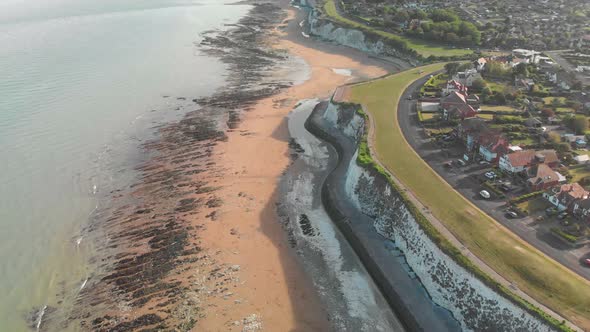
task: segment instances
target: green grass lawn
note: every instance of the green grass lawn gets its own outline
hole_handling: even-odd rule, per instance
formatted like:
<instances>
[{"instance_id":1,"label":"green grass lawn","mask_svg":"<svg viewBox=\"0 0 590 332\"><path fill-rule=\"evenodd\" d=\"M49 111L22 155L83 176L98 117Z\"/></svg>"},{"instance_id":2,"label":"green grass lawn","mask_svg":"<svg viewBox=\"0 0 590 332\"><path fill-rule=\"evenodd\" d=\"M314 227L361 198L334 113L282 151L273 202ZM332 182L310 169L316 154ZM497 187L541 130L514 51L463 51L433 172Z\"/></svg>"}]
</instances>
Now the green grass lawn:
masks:
<instances>
[{"instance_id":1,"label":"green grass lawn","mask_svg":"<svg viewBox=\"0 0 590 332\"><path fill-rule=\"evenodd\" d=\"M438 113L422 113L422 117L423 121L429 120L434 118L437 114Z\"/></svg>"},{"instance_id":2,"label":"green grass lawn","mask_svg":"<svg viewBox=\"0 0 590 332\"><path fill-rule=\"evenodd\" d=\"M532 213L536 213L543 212L546 208L550 207L550 205L545 198L541 197L539 197L519 203L517 205L521 210L525 211L530 214Z\"/></svg>"},{"instance_id":3,"label":"green grass lawn","mask_svg":"<svg viewBox=\"0 0 590 332\"><path fill-rule=\"evenodd\" d=\"M505 106L487 105L481 105L480 108L480 110L490 111L503 112L519 112L522 111L511 106Z\"/></svg>"},{"instance_id":4,"label":"green grass lawn","mask_svg":"<svg viewBox=\"0 0 590 332\"><path fill-rule=\"evenodd\" d=\"M488 120L492 120L494 115L495 114L477 114L477 117L482 118Z\"/></svg>"},{"instance_id":5,"label":"green grass lawn","mask_svg":"<svg viewBox=\"0 0 590 332\"><path fill-rule=\"evenodd\" d=\"M557 113L575 113L575 110L573 108L563 107L557 107L556 110Z\"/></svg>"},{"instance_id":6,"label":"green grass lawn","mask_svg":"<svg viewBox=\"0 0 590 332\"><path fill-rule=\"evenodd\" d=\"M397 105L401 92L412 82L418 78L415 70L402 72L379 80L359 84L352 87L350 101L364 106L374 119L376 157L398 178L404 183L435 216L441 220L452 233L474 253L497 271L533 297L574 322L586 328L590 328L590 283L575 274L561 265L547 258L537 250L520 241L518 237L498 224L491 218L475 207L442 179L420 158L406 142L397 122ZM426 74L443 68L442 63L422 67Z\"/></svg>"},{"instance_id":7,"label":"green grass lawn","mask_svg":"<svg viewBox=\"0 0 590 332\"><path fill-rule=\"evenodd\" d=\"M558 99L562 105L566 101L565 97L546 97L542 99L546 105L551 105L553 101L553 99Z\"/></svg>"},{"instance_id":8,"label":"green grass lawn","mask_svg":"<svg viewBox=\"0 0 590 332\"><path fill-rule=\"evenodd\" d=\"M493 81L487 81L486 79L487 86L494 92L501 92L503 93L508 83L505 84Z\"/></svg>"},{"instance_id":9,"label":"green grass lawn","mask_svg":"<svg viewBox=\"0 0 590 332\"><path fill-rule=\"evenodd\" d=\"M569 173L572 177L572 178L570 182L578 182L582 179L590 176L590 168L586 167L581 167L579 168L570 168Z\"/></svg>"},{"instance_id":10,"label":"green grass lawn","mask_svg":"<svg viewBox=\"0 0 590 332\"><path fill-rule=\"evenodd\" d=\"M326 0L324 6L324 10L327 15L336 21L359 29L368 30L388 39L399 40L407 42L409 47L413 49L425 58L431 55L440 56L458 56L472 54L474 51L460 48L453 48L437 45L431 42L399 35L379 30L373 27L370 27L344 17L338 13L334 0Z\"/></svg>"}]
</instances>

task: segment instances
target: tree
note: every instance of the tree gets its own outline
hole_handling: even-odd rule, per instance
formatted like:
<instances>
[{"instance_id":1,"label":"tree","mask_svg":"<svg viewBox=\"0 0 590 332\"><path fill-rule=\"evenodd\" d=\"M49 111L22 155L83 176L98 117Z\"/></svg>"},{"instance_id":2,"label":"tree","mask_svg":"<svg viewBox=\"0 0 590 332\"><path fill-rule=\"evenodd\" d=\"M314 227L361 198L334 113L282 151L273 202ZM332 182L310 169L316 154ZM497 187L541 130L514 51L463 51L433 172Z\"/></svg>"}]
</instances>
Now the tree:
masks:
<instances>
[{"instance_id":1,"label":"tree","mask_svg":"<svg viewBox=\"0 0 590 332\"><path fill-rule=\"evenodd\" d=\"M555 114L553 110L549 108L545 108L541 110L541 115L546 118L552 117L556 115Z\"/></svg>"},{"instance_id":2,"label":"tree","mask_svg":"<svg viewBox=\"0 0 590 332\"><path fill-rule=\"evenodd\" d=\"M574 118L573 125L573 129L578 135L583 134L588 130L588 119L583 115L578 115Z\"/></svg>"},{"instance_id":3,"label":"tree","mask_svg":"<svg viewBox=\"0 0 590 332\"><path fill-rule=\"evenodd\" d=\"M483 79L479 78L475 80L472 83L471 89L475 91L482 91L483 93L483 89L487 87L487 84Z\"/></svg>"},{"instance_id":4,"label":"tree","mask_svg":"<svg viewBox=\"0 0 590 332\"><path fill-rule=\"evenodd\" d=\"M520 63L513 68L513 73L515 76L528 77L528 72L527 65L524 63Z\"/></svg>"},{"instance_id":5,"label":"tree","mask_svg":"<svg viewBox=\"0 0 590 332\"><path fill-rule=\"evenodd\" d=\"M560 134L554 131L550 131L548 134L547 138L549 142L553 143L551 144L556 144L561 142L561 139Z\"/></svg>"},{"instance_id":6,"label":"tree","mask_svg":"<svg viewBox=\"0 0 590 332\"><path fill-rule=\"evenodd\" d=\"M559 107L561 106L561 102L559 98L558 97L554 97L552 100L551 105L554 107Z\"/></svg>"},{"instance_id":7,"label":"tree","mask_svg":"<svg viewBox=\"0 0 590 332\"><path fill-rule=\"evenodd\" d=\"M451 62L446 64L445 64L444 68L449 76L452 76L457 73L460 66L460 63L455 62Z\"/></svg>"}]
</instances>

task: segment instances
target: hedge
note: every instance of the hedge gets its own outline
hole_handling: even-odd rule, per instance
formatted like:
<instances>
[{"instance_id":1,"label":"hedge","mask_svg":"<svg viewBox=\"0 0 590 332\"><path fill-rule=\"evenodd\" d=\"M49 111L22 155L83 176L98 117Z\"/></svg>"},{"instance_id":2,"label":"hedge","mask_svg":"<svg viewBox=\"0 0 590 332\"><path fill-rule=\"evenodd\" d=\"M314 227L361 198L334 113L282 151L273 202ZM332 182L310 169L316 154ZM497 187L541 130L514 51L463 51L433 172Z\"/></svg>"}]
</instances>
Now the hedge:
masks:
<instances>
[{"instance_id":1,"label":"hedge","mask_svg":"<svg viewBox=\"0 0 590 332\"><path fill-rule=\"evenodd\" d=\"M554 227L550 229L553 233L559 236L567 241L571 243L575 243L578 241L578 237L575 236L567 233L563 231L559 228L558 227Z\"/></svg>"},{"instance_id":2,"label":"hedge","mask_svg":"<svg viewBox=\"0 0 590 332\"><path fill-rule=\"evenodd\" d=\"M510 202L510 203L515 204L522 202L526 200L529 200L538 196L542 195L544 191L537 191L535 192L534 192L522 195L511 199Z\"/></svg>"}]
</instances>

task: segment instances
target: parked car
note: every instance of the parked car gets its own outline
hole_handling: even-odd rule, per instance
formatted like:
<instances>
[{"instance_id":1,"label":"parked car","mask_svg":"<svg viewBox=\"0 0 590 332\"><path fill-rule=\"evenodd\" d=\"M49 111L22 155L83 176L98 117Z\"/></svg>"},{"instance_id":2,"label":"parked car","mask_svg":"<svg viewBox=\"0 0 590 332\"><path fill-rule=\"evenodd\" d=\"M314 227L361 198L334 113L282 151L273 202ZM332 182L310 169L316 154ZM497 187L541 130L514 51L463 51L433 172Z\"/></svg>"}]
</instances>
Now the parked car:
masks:
<instances>
[{"instance_id":1,"label":"parked car","mask_svg":"<svg viewBox=\"0 0 590 332\"><path fill-rule=\"evenodd\" d=\"M588 258L584 260L585 264L588 266L590 266L590 258L589 260Z\"/></svg>"},{"instance_id":2,"label":"parked car","mask_svg":"<svg viewBox=\"0 0 590 332\"><path fill-rule=\"evenodd\" d=\"M512 191L513 189L512 185L509 183L505 183L500 186L500 187L502 191L507 192Z\"/></svg>"},{"instance_id":3,"label":"parked car","mask_svg":"<svg viewBox=\"0 0 590 332\"><path fill-rule=\"evenodd\" d=\"M466 163L465 161L461 159L457 159L457 161L458 165L463 166L467 165L466 164Z\"/></svg>"},{"instance_id":4,"label":"parked car","mask_svg":"<svg viewBox=\"0 0 590 332\"><path fill-rule=\"evenodd\" d=\"M510 211L510 210L506 212L506 216L509 218L513 218L513 219L518 217L518 214L516 212L512 211Z\"/></svg>"},{"instance_id":5,"label":"parked car","mask_svg":"<svg viewBox=\"0 0 590 332\"><path fill-rule=\"evenodd\" d=\"M448 161L444 163L443 162L443 166L446 168L451 168L452 166L452 161Z\"/></svg>"},{"instance_id":6,"label":"parked car","mask_svg":"<svg viewBox=\"0 0 590 332\"><path fill-rule=\"evenodd\" d=\"M557 214L557 209L554 207L550 207L545 210L545 211L548 216L551 216Z\"/></svg>"},{"instance_id":7,"label":"parked car","mask_svg":"<svg viewBox=\"0 0 590 332\"><path fill-rule=\"evenodd\" d=\"M483 190L479 192L480 196L486 199L489 199L491 196L489 192L485 190Z\"/></svg>"},{"instance_id":8,"label":"parked car","mask_svg":"<svg viewBox=\"0 0 590 332\"><path fill-rule=\"evenodd\" d=\"M489 161L483 160L478 163L481 165L488 165L491 163L487 162Z\"/></svg>"},{"instance_id":9,"label":"parked car","mask_svg":"<svg viewBox=\"0 0 590 332\"><path fill-rule=\"evenodd\" d=\"M558 218L560 219L564 219L570 214L566 211L562 211L564 212L559 213Z\"/></svg>"},{"instance_id":10,"label":"parked car","mask_svg":"<svg viewBox=\"0 0 590 332\"><path fill-rule=\"evenodd\" d=\"M496 178L496 174L495 173L490 171L491 172L487 172L484 174L486 178L491 179L489 180L494 180Z\"/></svg>"}]
</instances>

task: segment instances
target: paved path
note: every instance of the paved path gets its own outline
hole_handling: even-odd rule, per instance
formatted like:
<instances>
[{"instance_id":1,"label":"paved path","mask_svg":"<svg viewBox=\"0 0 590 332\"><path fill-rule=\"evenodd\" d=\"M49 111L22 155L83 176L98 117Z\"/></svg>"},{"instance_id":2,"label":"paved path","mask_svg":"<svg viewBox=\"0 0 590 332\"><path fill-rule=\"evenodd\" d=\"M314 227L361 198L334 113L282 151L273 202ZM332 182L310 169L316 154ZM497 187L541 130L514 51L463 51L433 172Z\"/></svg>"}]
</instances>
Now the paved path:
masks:
<instances>
[{"instance_id":1,"label":"paved path","mask_svg":"<svg viewBox=\"0 0 590 332\"><path fill-rule=\"evenodd\" d=\"M508 280L496 272L490 267L476 256L467 248L436 218L429 211L405 185L384 165L375 159L383 168L388 170L396 184L405 191L409 198L431 223L442 234L454 245L461 250L463 254L467 257L483 271L492 277L498 282L505 286L510 288L516 294L544 311L560 321L565 320L569 326L578 331L582 330L558 314L537 301L519 289ZM420 146L423 140L418 132L418 126L413 126L410 114L414 102L407 99L415 89L423 85L428 78L428 75L411 84L404 92L400 98L398 106L398 120L403 132L411 146L415 149ZM365 110L365 113L369 115L371 123L368 142L372 156L376 155L374 147L374 124L369 112ZM435 169L439 174L441 172Z\"/></svg>"}]
</instances>

